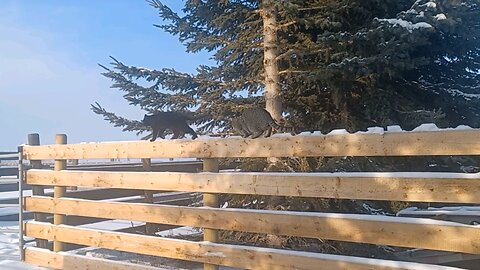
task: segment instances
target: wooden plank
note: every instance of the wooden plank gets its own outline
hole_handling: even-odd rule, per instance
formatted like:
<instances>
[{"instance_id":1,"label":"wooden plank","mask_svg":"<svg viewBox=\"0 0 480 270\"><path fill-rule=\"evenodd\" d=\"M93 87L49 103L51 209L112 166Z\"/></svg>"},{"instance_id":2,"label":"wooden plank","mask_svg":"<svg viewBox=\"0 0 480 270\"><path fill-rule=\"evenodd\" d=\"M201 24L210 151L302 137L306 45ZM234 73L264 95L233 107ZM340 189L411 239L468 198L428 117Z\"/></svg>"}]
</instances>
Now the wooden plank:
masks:
<instances>
[{"instance_id":1,"label":"wooden plank","mask_svg":"<svg viewBox=\"0 0 480 270\"><path fill-rule=\"evenodd\" d=\"M148 203L152 203L154 202L153 197L153 192L148 190L144 190L144 202ZM145 226L145 233L150 235L154 235L157 230L155 227L155 224L153 224L147 223ZM142 159L142 167L144 170L145 171L153 171L151 170L151 166L152 164L151 159Z\"/></svg>"},{"instance_id":2,"label":"wooden plank","mask_svg":"<svg viewBox=\"0 0 480 270\"><path fill-rule=\"evenodd\" d=\"M40 145L40 139L39 134L35 133L31 134L28 134L27 141L28 145L32 145L36 146ZM32 194L38 196L44 196L45 194L45 186L33 186L32 189ZM39 169L43 168L42 161L40 160L30 160L31 168L35 169ZM39 213L33 213L34 217L34 220L42 222L45 222L47 217L43 214ZM48 244L47 241L40 239L36 239L36 246L42 248L46 248Z\"/></svg>"},{"instance_id":3,"label":"wooden plank","mask_svg":"<svg viewBox=\"0 0 480 270\"><path fill-rule=\"evenodd\" d=\"M323 270L339 269L368 270L374 269L391 270L396 269L437 270L458 269L454 268L413 263L399 262L334 255L254 247L229 245L206 242L193 242L185 240L146 236L73 227L65 225L55 225L36 222L25 223L26 236L47 239L56 239L60 241L142 254L208 263L248 269L293 269L304 270L308 269Z\"/></svg>"},{"instance_id":4,"label":"wooden plank","mask_svg":"<svg viewBox=\"0 0 480 270\"><path fill-rule=\"evenodd\" d=\"M467 203L480 203L480 179L478 174L451 173L424 173L420 172L408 173L232 173L183 173L161 172L109 172L65 171L56 172L47 170L28 170L26 182L32 185L55 185L68 186L74 184L91 187L115 188L149 190L182 191L212 193L246 194L306 197L313 197L349 199L380 200Z\"/></svg>"},{"instance_id":5,"label":"wooden plank","mask_svg":"<svg viewBox=\"0 0 480 270\"><path fill-rule=\"evenodd\" d=\"M393 217L368 215L283 211L234 209L223 209L141 204L134 204L110 202L100 202L71 199L54 199L47 197L31 197L26 199L25 206L27 210L42 212L98 217L177 225L209 228L215 229L241 231L326 239L352 242L438 250L480 254L480 227L430 219Z\"/></svg>"},{"instance_id":6,"label":"wooden plank","mask_svg":"<svg viewBox=\"0 0 480 270\"><path fill-rule=\"evenodd\" d=\"M108 260L99 258L89 257L63 252L53 252L46 249L30 247L25 249L25 261L31 264L54 269L61 269L78 270L89 269L122 270L161 270L162 268L153 267L130 263Z\"/></svg>"},{"instance_id":7,"label":"wooden plank","mask_svg":"<svg viewBox=\"0 0 480 270\"><path fill-rule=\"evenodd\" d=\"M176 197L169 194L165 194L168 196L155 196L154 199L155 202L168 205L174 205L185 206L189 205L192 201L190 197L189 193L186 193L187 198L168 199L171 197L173 198ZM96 218L88 217L88 215L81 216L69 215L66 220L66 224L75 226L88 224L100 222L105 221L110 219L108 218ZM130 203L134 203L143 202L142 198L137 199L132 199L117 201L119 202ZM172 228L166 228L158 224L156 226L156 231L171 229ZM46 220L48 222L53 223L53 216L48 216Z\"/></svg>"},{"instance_id":8,"label":"wooden plank","mask_svg":"<svg viewBox=\"0 0 480 270\"><path fill-rule=\"evenodd\" d=\"M204 206L208 207L219 208L219 195L212 193L203 193L203 202ZM203 171L208 172L219 173L219 160L217 159L208 158L203 160ZM208 228L203 228L203 237L204 241L215 242L219 242L219 231ZM204 270L217 270L219 269L218 265L208 264L204 264Z\"/></svg>"},{"instance_id":9,"label":"wooden plank","mask_svg":"<svg viewBox=\"0 0 480 270\"><path fill-rule=\"evenodd\" d=\"M107 158L161 158L180 157L203 158L240 157L275 157L298 156L406 156L429 155L480 155L480 129L473 129L469 130L450 130L423 132L387 132L382 134L378 133L363 133L332 135L319 135L275 136L268 138L246 139L238 137L189 140L134 141L89 143L62 145L24 146L23 153L25 159L84 159Z\"/></svg>"},{"instance_id":10,"label":"wooden plank","mask_svg":"<svg viewBox=\"0 0 480 270\"><path fill-rule=\"evenodd\" d=\"M64 197L66 193L66 187L62 186L59 186L55 185L54 188L54 198L57 198ZM58 171L65 170L66 168L66 160L60 159L55 159L54 166L54 171ZM63 145L67 144L67 136L64 134L56 134L55 139L55 143L58 145ZM66 219L66 216L57 214L54 214L53 219L54 224L57 225L64 224ZM53 251L58 252L64 250L63 243L58 241L54 240L53 247Z\"/></svg>"}]
</instances>

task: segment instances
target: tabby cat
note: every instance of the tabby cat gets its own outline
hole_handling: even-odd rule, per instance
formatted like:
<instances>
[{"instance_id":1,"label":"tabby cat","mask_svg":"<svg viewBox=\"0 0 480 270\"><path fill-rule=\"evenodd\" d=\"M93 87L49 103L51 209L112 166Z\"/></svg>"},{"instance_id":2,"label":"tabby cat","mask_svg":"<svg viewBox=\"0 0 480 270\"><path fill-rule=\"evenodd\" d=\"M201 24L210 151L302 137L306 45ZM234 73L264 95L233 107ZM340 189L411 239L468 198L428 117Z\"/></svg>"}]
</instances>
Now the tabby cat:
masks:
<instances>
[{"instance_id":1,"label":"tabby cat","mask_svg":"<svg viewBox=\"0 0 480 270\"><path fill-rule=\"evenodd\" d=\"M265 134L264 138L265 137L269 137L272 133L272 129L282 132L289 132L293 135L297 134L295 128L291 127L286 127L282 125L277 124L268 111L262 108L251 108L243 111L241 115L233 119L231 122L233 129L237 131L241 136L245 138L251 136L252 139L257 138L263 134Z\"/></svg>"},{"instance_id":2,"label":"tabby cat","mask_svg":"<svg viewBox=\"0 0 480 270\"><path fill-rule=\"evenodd\" d=\"M195 131L187 124L187 120L197 120L198 117L187 115L186 113L178 112L160 112L153 115L144 115L142 123L147 126L151 127L153 131L151 141L155 141L157 137L165 139L164 134L165 130L171 130L174 134L171 139L181 138L187 133L192 135L192 139L196 139L198 137Z\"/></svg>"}]
</instances>

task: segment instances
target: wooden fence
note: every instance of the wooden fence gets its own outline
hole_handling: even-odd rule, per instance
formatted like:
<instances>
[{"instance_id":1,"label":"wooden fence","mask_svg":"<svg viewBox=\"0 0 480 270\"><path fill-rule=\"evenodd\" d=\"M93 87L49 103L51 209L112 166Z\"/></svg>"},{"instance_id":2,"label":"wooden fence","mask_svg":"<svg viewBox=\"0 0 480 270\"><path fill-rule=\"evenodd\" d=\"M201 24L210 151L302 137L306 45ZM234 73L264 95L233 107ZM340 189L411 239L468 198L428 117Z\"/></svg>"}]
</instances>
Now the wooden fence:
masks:
<instances>
[{"instance_id":1,"label":"wooden fence","mask_svg":"<svg viewBox=\"0 0 480 270\"><path fill-rule=\"evenodd\" d=\"M78 190L75 187L64 192L64 197L81 199L96 200L114 200L118 202L133 203L141 202L160 203L170 205L188 205L192 203L192 194L187 192L153 192L141 190L133 190L113 188L90 188ZM145 164L136 162L108 164L103 162L97 164L87 163L79 164L77 160L70 160L66 168L72 170L80 171L84 170L93 171L169 171L196 172L201 170L202 166L202 161L185 161L148 163L148 169ZM4 220L8 221L15 220L29 220L33 219L52 223L54 220L54 215L50 213L36 213L21 211L21 216L15 213L0 216L0 221ZM23 182L22 189L24 191L32 190L33 195L38 196L54 197L55 195L51 185L29 185ZM109 219L80 216L70 216L65 220L66 224L75 226L86 225L91 225L100 222L106 221ZM118 231L151 233L155 229L170 229L178 227L173 225L162 225L148 226L146 225L120 227ZM24 170L35 169L43 169L50 170L54 169L54 164L48 163L43 163L39 160L30 160L30 164L22 162L22 167ZM0 191L19 191L18 179L16 184L0 185ZM40 145L40 138L38 134L28 134L28 145ZM19 203L19 197L14 198L1 198L0 205L14 205ZM51 247L52 243L41 239L37 239L37 245L44 248ZM80 248L81 246L73 244L67 244L65 248L67 250ZM14 173L18 176L18 168ZM19 242L22 246L23 241ZM18 151L17 156L18 161Z\"/></svg>"},{"instance_id":2,"label":"wooden fence","mask_svg":"<svg viewBox=\"0 0 480 270\"><path fill-rule=\"evenodd\" d=\"M54 170L32 169L25 173L26 184L56 186L55 197L34 196L25 198L23 207L28 211L54 214L54 223L29 221L24 224L25 236L55 241L54 251L31 247L25 248L25 262L58 269L88 269L94 265L103 269L153 269L149 267L109 261L62 252L62 242L205 263L205 269L213 269L218 265L251 269L455 269L449 267L394 261L218 243L217 230L228 230L326 239L351 242L480 254L480 227L430 219L370 215L218 208L218 194L245 194L323 198L456 203L480 203L480 179L478 174L445 173L262 173L218 172L217 158L232 157L373 156L480 155L480 129L462 129L424 132L393 132L326 135L306 134L255 139L229 138L218 139L141 141L32 146L23 146L22 157L28 160L55 160L59 163L69 159L117 158L168 158L187 157L204 158L204 173L155 172L87 171L65 170L60 165ZM193 207L156 204L103 201L63 197L63 189L68 186L75 186L135 190L204 192L204 207ZM85 228L63 224L65 215L109 219L119 219L182 226L204 227L204 241L200 242Z\"/></svg>"}]
</instances>

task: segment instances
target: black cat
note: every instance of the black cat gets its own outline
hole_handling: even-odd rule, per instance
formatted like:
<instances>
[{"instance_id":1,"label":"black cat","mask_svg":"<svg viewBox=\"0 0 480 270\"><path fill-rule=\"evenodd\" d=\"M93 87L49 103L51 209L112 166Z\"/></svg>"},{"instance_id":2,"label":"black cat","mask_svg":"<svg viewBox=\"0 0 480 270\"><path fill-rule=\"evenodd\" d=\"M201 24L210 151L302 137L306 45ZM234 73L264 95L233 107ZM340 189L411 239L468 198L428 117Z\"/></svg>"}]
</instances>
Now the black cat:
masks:
<instances>
[{"instance_id":1,"label":"black cat","mask_svg":"<svg viewBox=\"0 0 480 270\"><path fill-rule=\"evenodd\" d=\"M187 115L186 113L178 112L160 112L153 115L145 115L142 121L144 125L151 127L153 131L151 141L155 141L157 137L162 137L160 138L165 139L164 134L165 130L170 130L174 133L171 139L175 139L183 137L187 133L192 134L192 139L196 139L198 137L196 133L187 123L188 120L197 120L198 117Z\"/></svg>"}]
</instances>

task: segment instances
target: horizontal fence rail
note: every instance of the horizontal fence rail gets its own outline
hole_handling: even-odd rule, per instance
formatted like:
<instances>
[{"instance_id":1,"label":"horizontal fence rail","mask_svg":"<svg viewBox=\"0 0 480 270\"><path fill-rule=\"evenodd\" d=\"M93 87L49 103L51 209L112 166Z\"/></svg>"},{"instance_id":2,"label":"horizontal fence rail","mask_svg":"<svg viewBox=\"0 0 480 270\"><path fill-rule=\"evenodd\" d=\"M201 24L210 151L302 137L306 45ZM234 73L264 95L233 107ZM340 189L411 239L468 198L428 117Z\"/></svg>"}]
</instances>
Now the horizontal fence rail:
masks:
<instances>
[{"instance_id":1,"label":"horizontal fence rail","mask_svg":"<svg viewBox=\"0 0 480 270\"><path fill-rule=\"evenodd\" d=\"M18 160L19 156L19 153L17 152L0 152L0 160Z\"/></svg>"},{"instance_id":2,"label":"horizontal fence rail","mask_svg":"<svg viewBox=\"0 0 480 270\"><path fill-rule=\"evenodd\" d=\"M63 252L53 252L45 249L30 247L25 249L26 262L44 267L55 269L103 269L126 270L158 270L159 268L155 267L145 266L131 263L119 262L99 258L89 257Z\"/></svg>"},{"instance_id":3,"label":"horizontal fence rail","mask_svg":"<svg viewBox=\"0 0 480 270\"><path fill-rule=\"evenodd\" d=\"M307 173L184 173L162 172L113 172L71 171L28 170L26 180L29 185L51 185L68 186L75 185L91 187L149 190L182 191L216 193L266 195L355 199L409 201L473 203L480 203L480 174L450 173Z\"/></svg>"},{"instance_id":4,"label":"horizontal fence rail","mask_svg":"<svg viewBox=\"0 0 480 270\"><path fill-rule=\"evenodd\" d=\"M55 239L63 242L76 243L84 245L157 256L215 264L248 269L354 269L415 269L419 270L436 269L456 269L451 267L433 266L428 266L420 264L379 260L374 259L358 258L353 259L347 256L332 255L295 251L289 251L276 249L241 246L203 242L193 242L184 240L135 235L74 227L63 225L54 225L46 223L32 222L26 222L25 229L27 236L51 240Z\"/></svg>"},{"instance_id":5,"label":"horizontal fence rail","mask_svg":"<svg viewBox=\"0 0 480 270\"><path fill-rule=\"evenodd\" d=\"M30 160L53 159L137 158L178 158L182 157L195 158L244 157L329 156L411 156L434 155L480 155L480 130L474 129L470 130L456 130L421 132L387 132L379 134L375 133L363 133L332 135L318 135L276 136L268 138L244 139L239 137L224 139L217 138L190 140L133 141L73 144L65 145L23 146L23 154L25 158Z\"/></svg>"},{"instance_id":6,"label":"horizontal fence rail","mask_svg":"<svg viewBox=\"0 0 480 270\"><path fill-rule=\"evenodd\" d=\"M140 221L226 230L242 231L325 239L406 247L414 247L450 251L480 254L480 228L476 226L463 225L451 222L439 221L427 219L390 217L369 215L318 213L282 211L198 208L175 206L118 203L112 202L100 202L70 199L58 199L34 197L26 200L26 209L37 212L99 217ZM442 241L452 235L457 235L448 241Z\"/></svg>"}]
</instances>

